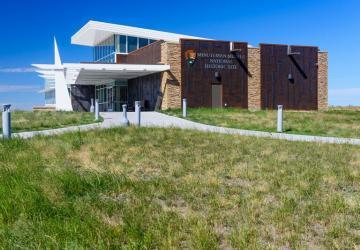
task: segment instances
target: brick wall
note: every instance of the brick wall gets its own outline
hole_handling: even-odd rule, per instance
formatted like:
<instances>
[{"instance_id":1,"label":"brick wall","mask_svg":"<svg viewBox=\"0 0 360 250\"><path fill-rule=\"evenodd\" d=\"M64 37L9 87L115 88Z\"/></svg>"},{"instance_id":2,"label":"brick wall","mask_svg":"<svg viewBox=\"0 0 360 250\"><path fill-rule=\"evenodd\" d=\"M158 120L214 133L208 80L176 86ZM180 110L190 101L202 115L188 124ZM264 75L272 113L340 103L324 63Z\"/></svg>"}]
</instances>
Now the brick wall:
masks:
<instances>
[{"instance_id":1,"label":"brick wall","mask_svg":"<svg viewBox=\"0 0 360 250\"><path fill-rule=\"evenodd\" d=\"M248 108L251 110L257 110L261 109L261 72L260 53L260 49L258 48L248 48L248 68L250 75L249 73L248 82Z\"/></svg>"},{"instance_id":2,"label":"brick wall","mask_svg":"<svg viewBox=\"0 0 360 250\"><path fill-rule=\"evenodd\" d=\"M167 42L161 44L161 61L162 63L170 65L170 71L164 72L161 75L161 88L163 95L161 109L177 108L181 108L181 65L180 44Z\"/></svg>"},{"instance_id":3,"label":"brick wall","mask_svg":"<svg viewBox=\"0 0 360 250\"><path fill-rule=\"evenodd\" d=\"M318 110L327 110L328 108L328 53L326 52L319 52L318 55Z\"/></svg>"}]
</instances>

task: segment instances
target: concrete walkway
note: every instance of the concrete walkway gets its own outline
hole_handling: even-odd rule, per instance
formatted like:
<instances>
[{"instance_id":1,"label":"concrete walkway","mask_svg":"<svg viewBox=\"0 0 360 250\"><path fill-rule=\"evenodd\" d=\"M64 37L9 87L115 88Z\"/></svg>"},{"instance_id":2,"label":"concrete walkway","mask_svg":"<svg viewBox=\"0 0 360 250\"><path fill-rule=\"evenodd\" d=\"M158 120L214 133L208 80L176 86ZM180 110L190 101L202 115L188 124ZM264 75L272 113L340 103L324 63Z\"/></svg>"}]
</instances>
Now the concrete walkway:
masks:
<instances>
[{"instance_id":1,"label":"concrete walkway","mask_svg":"<svg viewBox=\"0 0 360 250\"><path fill-rule=\"evenodd\" d=\"M232 134L267 138L280 139L292 141L301 141L325 143L360 145L360 139L345 138L329 137L315 136L301 135L255 131L220 127L202 124L156 112L141 112L141 125L145 127L171 127L185 129L192 129L207 132L213 132L227 134ZM69 127L49 130L16 133L12 135L15 137L28 138L38 135L54 135L74 131L85 131L100 128L108 128L121 126L121 118L122 114L118 112L114 112L110 113L100 113L104 120L102 123ZM135 124L135 112L128 112L128 118L131 124Z\"/></svg>"}]
</instances>

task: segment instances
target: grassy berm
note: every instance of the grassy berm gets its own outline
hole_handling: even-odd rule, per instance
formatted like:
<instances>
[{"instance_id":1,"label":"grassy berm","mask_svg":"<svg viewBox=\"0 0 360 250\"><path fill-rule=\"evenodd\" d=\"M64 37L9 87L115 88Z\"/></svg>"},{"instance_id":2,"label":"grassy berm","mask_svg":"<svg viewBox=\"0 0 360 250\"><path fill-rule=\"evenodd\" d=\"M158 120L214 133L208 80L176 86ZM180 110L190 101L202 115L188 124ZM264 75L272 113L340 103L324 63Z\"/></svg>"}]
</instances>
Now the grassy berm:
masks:
<instances>
[{"instance_id":1,"label":"grassy berm","mask_svg":"<svg viewBox=\"0 0 360 250\"><path fill-rule=\"evenodd\" d=\"M11 113L12 127L12 131L15 132L30 131L43 130L63 127L75 125L82 125L87 124L94 123L94 113L84 112L78 112L46 111L15 111ZM0 114L0 131L2 126L2 117Z\"/></svg>"},{"instance_id":2,"label":"grassy berm","mask_svg":"<svg viewBox=\"0 0 360 250\"><path fill-rule=\"evenodd\" d=\"M186 248L199 249L238 248L242 249L347 248L360 248L360 147L356 146L293 142L168 129L132 128L120 128L110 130L72 133L53 137L39 137L28 140L0 141L0 248L17 249L29 248L52 249L64 248L77 249L86 248L177 249Z\"/></svg>"},{"instance_id":3,"label":"grassy berm","mask_svg":"<svg viewBox=\"0 0 360 250\"><path fill-rule=\"evenodd\" d=\"M360 107L335 107L325 111L298 111L284 110L284 132L294 134L299 134L341 137L360 138ZM217 109L205 108L189 108L187 119L206 124L227 127L242 129L276 132L277 122L277 110L271 110L250 111L246 109L230 108ZM170 115L181 117L183 112L179 109L162 111Z\"/></svg>"}]
</instances>

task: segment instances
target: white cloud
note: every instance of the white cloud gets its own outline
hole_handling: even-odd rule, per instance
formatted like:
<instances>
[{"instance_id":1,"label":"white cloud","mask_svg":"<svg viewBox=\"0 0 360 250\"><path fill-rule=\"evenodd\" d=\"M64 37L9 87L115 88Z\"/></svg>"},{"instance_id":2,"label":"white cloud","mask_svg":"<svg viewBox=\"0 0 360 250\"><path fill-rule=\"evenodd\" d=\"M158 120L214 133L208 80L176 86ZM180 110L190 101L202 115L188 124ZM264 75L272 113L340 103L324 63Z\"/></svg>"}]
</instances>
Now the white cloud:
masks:
<instances>
[{"instance_id":1,"label":"white cloud","mask_svg":"<svg viewBox=\"0 0 360 250\"><path fill-rule=\"evenodd\" d=\"M359 106L360 104L360 88L344 88L342 89L330 89L329 92L329 101L331 105L355 105Z\"/></svg>"},{"instance_id":2,"label":"white cloud","mask_svg":"<svg viewBox=\"0 0 360 250\"><path fill-rule=\"evenodd\" d=\"M22 67L18 68L0 68L0 72L3 73L26 73L35 72L36 69L31 67Z\"/></svg>"},{"instance_id":3,"label":"white cloud","mask_svg":"<svg viewBox=\"0 0 360 250\"><path fill-rule=\"evenodd\" d=\"M36 85L27 85L5 84L0 84L0 93L4 93L19 92L23 92L21 93L28 92L37 92L41 90L41 87Z\"/></svg>"}]
</instances>

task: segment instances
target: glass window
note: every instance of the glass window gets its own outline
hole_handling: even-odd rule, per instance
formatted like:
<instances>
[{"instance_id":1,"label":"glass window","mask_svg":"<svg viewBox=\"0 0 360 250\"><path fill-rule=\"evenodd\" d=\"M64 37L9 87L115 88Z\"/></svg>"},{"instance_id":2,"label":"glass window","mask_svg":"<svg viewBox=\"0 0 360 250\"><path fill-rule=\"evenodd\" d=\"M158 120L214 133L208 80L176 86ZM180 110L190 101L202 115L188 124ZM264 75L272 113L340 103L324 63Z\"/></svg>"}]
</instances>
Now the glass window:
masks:
<instances>
[{"instance_id":1,"label":"glass window","mask_svg":"<svg viewBox=\"0 0 360 250\"><path fill-rule=\"evenodd\" d=\"M149 39L149 44L156 42L158 40Z\"/></svg>"},{"instance_id":2,"label":"glass window","mask_svg":"<svg viewBox=\"0 0 360 250\"><path fill-rule=\"evenodd\" d=\"M144 38L139 38L139 48L143 47L148 45L149 40Z\"/></svg>"},{"instance_id":3,"label":"glass window","mask_svg":"<svg viewBox=\"0 0 360 250\"><path fill-rule=\"evenodd\" d=\"M55 104L55 90L56 89L45 92L45 104Z\"/></svg>"},{"instance_id":4,"label":"glass window","mask_svg":"<svg viewBox=\"0 0 360 250\"><path fill-rule=\"evenodd\" d=\"M127 37L123 35L120 35L119 37L120 51L118 52L123 53L127 53Z\"/></svg>"},{"instance_id":5,"label":"glass window","mask_svg":"<svg viewBox=\"0 0 360 250\"><path fill-rule=\"evenodd\" d=\"M137 49L138 49L138 38L136 37L128 36L128 44L127 49L128 47L128 53L129 53Z\"/></svg>"}]
</instances>

